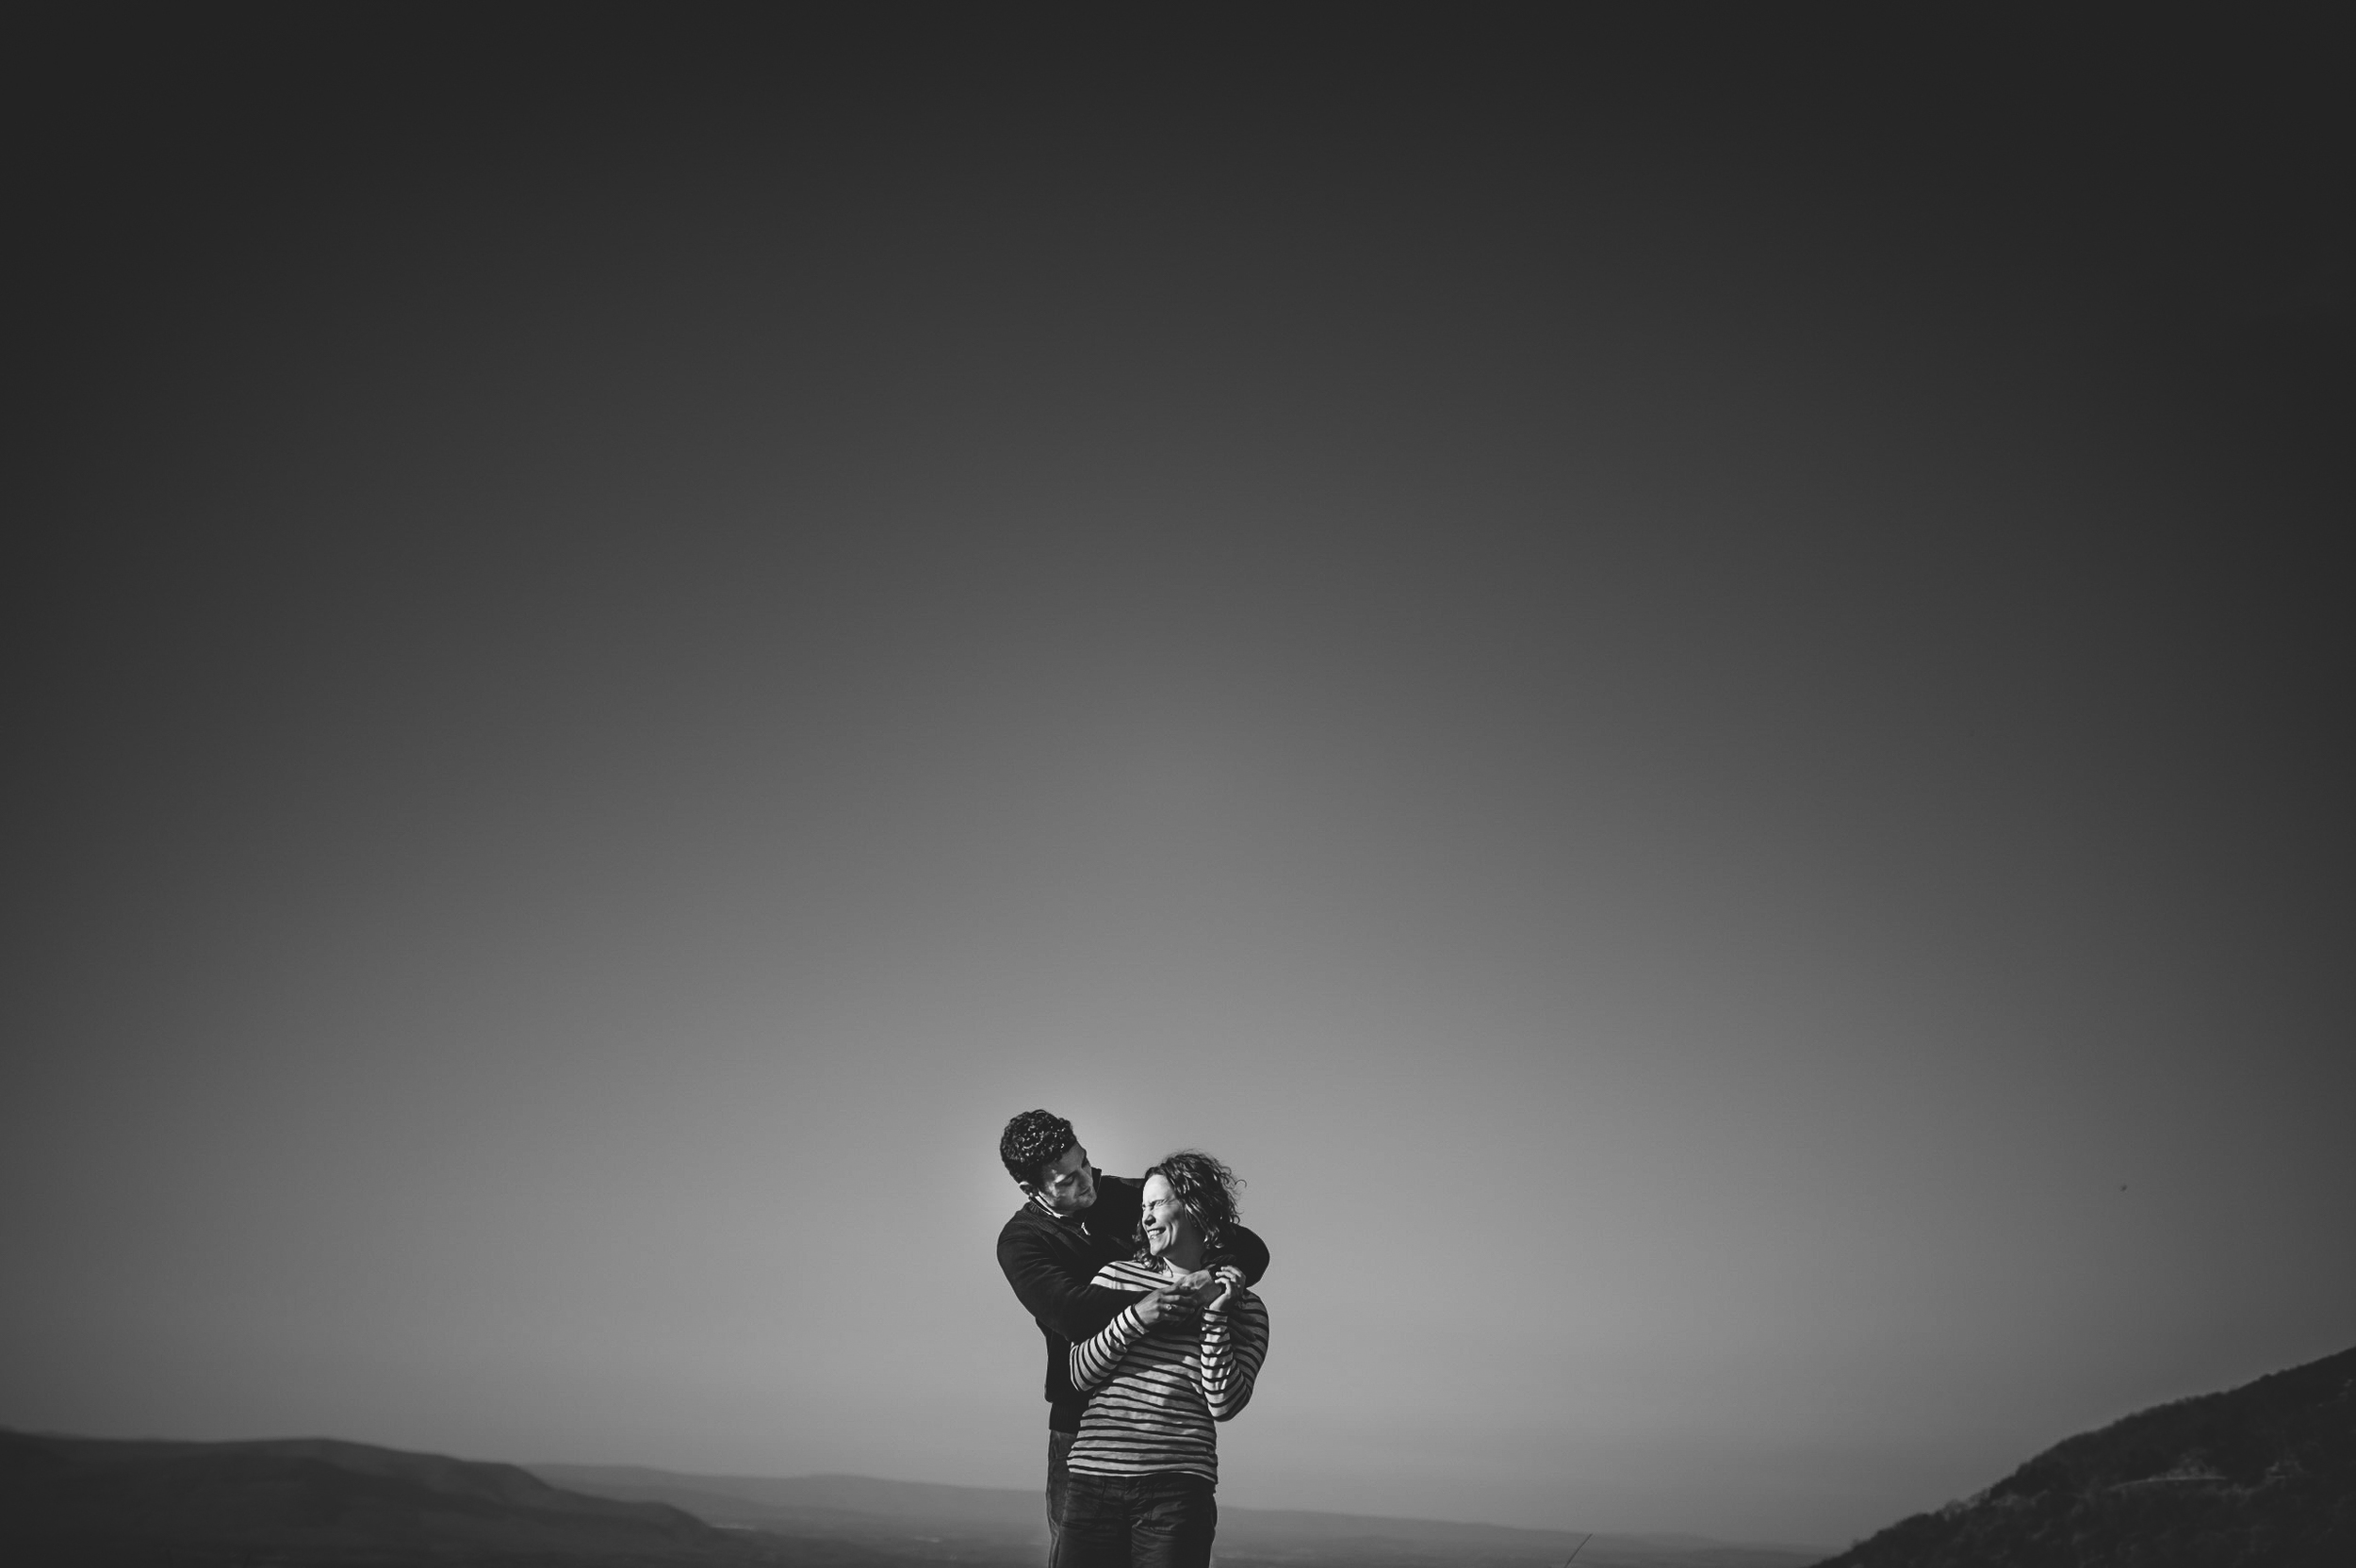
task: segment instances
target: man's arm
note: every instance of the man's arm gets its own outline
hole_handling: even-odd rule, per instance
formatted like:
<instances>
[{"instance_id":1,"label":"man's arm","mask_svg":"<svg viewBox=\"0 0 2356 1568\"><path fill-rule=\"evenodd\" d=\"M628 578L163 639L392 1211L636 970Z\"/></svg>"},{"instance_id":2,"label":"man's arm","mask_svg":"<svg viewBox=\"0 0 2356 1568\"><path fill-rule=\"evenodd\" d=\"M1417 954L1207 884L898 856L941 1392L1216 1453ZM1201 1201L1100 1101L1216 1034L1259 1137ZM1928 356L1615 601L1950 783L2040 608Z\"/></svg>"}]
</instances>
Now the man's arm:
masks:
<instances>
[{"instance_id":1,"label":"man's arm","mask_svg":"<svg viewBox=\"0 0 2356 1568\"><path fill-rule=\"evenodd\" d=\"M1027 1227L1017 1226L1002 1233L996 1250L1000 1266L1022 1305L1043 1327L1073 1344L1088 1340L1104 1329L1136 1297L1131 1293L1096 1287L1070 1277L1067 1264L1045 1238Z\"/></svg>"},{"instance_id":2,"label":"man's arm","mask_svg":"<svg viewBox=\"0 0 2356 1568\"><path fill-rule=\"evenodd\" d=\"M1268 1249L1255 1233L1239 1225L1229 1228L1227 1239L1227 1261L1231 1261L1243 1270L1245 1286L1255 1285L1266 1272L1270 1261Z\"/></svg>"}]
</instances>

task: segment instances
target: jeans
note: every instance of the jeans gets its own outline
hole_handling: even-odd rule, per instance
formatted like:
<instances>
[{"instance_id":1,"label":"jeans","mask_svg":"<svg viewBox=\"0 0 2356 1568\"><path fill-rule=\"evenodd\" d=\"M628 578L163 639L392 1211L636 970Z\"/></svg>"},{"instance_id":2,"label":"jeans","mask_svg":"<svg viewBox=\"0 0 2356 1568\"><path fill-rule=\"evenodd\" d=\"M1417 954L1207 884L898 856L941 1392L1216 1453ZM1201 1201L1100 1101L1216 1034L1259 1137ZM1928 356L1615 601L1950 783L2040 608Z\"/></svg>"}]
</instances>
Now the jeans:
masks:
<instances>
[{"instance_id":1,"label":"jeans","mask_svg":"<svg viewBox=\"0 0 2356 1568\"><path fill-rule=\"evenodd\" d=\"M1052 1429L1049 1435L1048 1466L1045 1496L1050 1533L1048 1565L1054 1568L1056 1544L1069 1478L1068 1454L1076 1434Z\"/></svg>"},{"instance_id":2,"label":"jeans","mask_svg":"<svg viewBox=\"0 0 2356 1568\"><path fill-rule=\"evenodd\" d=\"M1068 1475L1056 1533L1051 1568L1208 1568L1218 1519L1213 1481L1188 1472L1161 1472L1139 1476Z\"/></svg>"}]
</instances>

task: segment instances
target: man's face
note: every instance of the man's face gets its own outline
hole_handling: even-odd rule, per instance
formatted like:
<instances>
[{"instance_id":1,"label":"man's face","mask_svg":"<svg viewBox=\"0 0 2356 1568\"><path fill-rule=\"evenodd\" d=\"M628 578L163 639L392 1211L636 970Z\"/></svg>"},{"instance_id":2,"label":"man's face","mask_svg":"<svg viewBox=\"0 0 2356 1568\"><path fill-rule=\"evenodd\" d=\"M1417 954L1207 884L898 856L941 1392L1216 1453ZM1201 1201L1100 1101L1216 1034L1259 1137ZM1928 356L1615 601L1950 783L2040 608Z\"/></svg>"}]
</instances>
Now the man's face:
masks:
<instances>
[{"instance_id":1,"label":"man's face","mask_svg":"<svg viewBox=\"0 0 2356 1568\"><path fill-rule=\"evenodd\" d=\"M1059 1214L1075 1215L1091 1208L1097 1198L1093 1172L1084 1147L1076 1144L1043 1168L1040 1182L1032 1189Z\"/></svg>"}]
</instances>

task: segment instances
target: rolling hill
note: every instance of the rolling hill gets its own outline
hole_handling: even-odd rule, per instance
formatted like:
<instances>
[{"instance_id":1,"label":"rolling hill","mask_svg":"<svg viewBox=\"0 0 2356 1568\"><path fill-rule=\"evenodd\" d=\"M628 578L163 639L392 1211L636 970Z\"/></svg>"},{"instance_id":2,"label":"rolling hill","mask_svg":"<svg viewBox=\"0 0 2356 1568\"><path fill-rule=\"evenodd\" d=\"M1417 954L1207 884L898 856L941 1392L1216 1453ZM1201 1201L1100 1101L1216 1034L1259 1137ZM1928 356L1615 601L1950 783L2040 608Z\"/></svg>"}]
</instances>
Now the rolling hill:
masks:
<instances>
[{"instance_id":1,"label":"rolling hill","mask_svg":"<svg viewBox=\"0 0 2356 1568\"><path fill-rule=\"evenodd\" d=\"M56 1568L213 1568L217 1565L302 1564L306 1568L383 1568L429 1562L440 1568L549 1568L558 1563L616 1568L877 1568L886 1560L843 1541L796 1542L782 1536L723 1530L664 1503L626 1501L565 1492L513 1465L476 1462L326 1440L226 1443L105 1441L0 1431L0 1560Z\"/></svg>"},{"instance_id":2,"label":"rolling hill","mask_svg":"<svg viewBox=\"0 0 2356 1568\"><path fill-rule=\"evenodd\" d=\"M1979 1494L1898 1523L1830 1560L1822 1568L2344 1568L2356 1561L2356 1348L2227 1391L2154 1407L2048 1448Z\"/></svg>"}]
</instances>

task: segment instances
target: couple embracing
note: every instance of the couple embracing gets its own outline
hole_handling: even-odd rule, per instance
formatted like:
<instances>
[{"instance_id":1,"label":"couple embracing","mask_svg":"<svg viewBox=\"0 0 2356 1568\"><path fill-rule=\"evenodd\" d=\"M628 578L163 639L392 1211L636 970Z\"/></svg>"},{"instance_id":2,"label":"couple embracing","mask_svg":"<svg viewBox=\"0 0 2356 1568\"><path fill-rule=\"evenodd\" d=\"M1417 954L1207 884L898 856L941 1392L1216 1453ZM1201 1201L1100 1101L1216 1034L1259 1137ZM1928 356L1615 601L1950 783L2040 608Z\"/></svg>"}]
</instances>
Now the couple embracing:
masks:
<instances>
[{"instance_id":1,"label":"couple embracing","mask_svg":"<svg viewBox=\"0 0 2356 1568\"><path fill-rule=\"evenodd\" d=\"M1101 1175L1067 1120L1037 1109L1013 1117L1001 1138L1000 1158L1026 1198L997 1240L999 1265L1046 1340L1050 1434L1047 1502L1053 1531L1052 1568L1206 1568L1216 1527L1217 1423L1232 1418L1249 1402L1268 1339L1267 1309L1250 1289L1268 1266L1266 1247L1236 1220L1235 1177L1222 1163L1195 1150L1170 1154L1137 1180Z\"/></svg>"}]
</instances>

